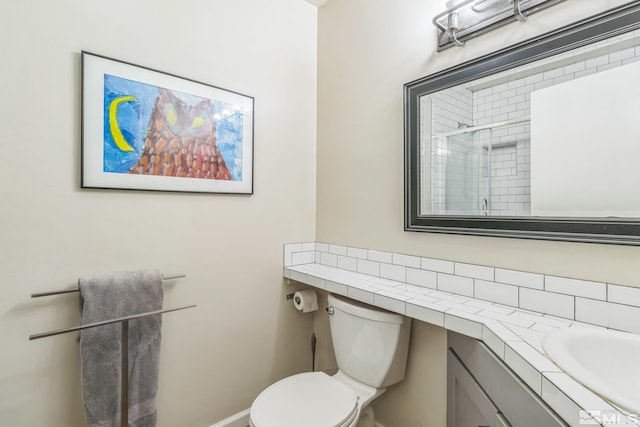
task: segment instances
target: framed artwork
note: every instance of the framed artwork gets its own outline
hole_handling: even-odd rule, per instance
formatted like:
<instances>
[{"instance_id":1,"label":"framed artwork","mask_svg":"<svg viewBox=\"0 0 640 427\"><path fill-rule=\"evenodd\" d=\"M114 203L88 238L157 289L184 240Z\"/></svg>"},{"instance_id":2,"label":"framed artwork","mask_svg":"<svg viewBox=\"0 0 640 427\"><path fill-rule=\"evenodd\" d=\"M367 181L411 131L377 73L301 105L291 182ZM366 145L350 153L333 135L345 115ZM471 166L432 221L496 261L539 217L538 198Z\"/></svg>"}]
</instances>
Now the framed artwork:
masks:
<instances>
[{"instance_id":1,"label":"framed artwork","mask_svg":"<svg viewBox=\"0 0 640 427\"><path fill-rule=\"evenodd\" d=\"M82 157L81 187L119 189L214 193L253 194L253 117L254 99L249 96L192 80L83 51L82 56Z\"/></svg>"}]
</instances>

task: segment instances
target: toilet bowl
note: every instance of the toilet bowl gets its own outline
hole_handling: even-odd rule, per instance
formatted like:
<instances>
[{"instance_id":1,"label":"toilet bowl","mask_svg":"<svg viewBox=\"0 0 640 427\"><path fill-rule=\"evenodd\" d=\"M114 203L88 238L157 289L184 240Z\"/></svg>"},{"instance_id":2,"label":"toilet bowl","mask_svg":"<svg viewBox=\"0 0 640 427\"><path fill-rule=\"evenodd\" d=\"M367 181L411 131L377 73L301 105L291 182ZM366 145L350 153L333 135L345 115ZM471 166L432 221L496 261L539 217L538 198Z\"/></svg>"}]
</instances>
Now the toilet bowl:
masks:
<instances>
[{"instance_id":1,"label":"toilet bowl","mask_svg":"<svg viewBox=\"0 0 640 427\"><path fill-rule=\"evenodd\" d=\"M307 372L285 378L273 384L258 395L250 408L250 427L373 427L374 418L370 403L383 393L387 387L400 381L404 378L408 348L411 320L400 315L379 309L335 295L329 295L329 305L330 325L339 371L332 377L322 372Z\"/></svg>"},{"instance_id":2,"label":"toilet bowl","mask_svg":"<svg viewBox=\"0 0 640 427\"><path fill-rule=\"evenodd\" d=\"M322 372L310 372L292 376L275 383L263 391L256 399L251 408L250 414L251 427L269 427L273 426L290 427L351 427L356 419L359 411L359 396L350 388Z\"/></svg>"}]
</instances>

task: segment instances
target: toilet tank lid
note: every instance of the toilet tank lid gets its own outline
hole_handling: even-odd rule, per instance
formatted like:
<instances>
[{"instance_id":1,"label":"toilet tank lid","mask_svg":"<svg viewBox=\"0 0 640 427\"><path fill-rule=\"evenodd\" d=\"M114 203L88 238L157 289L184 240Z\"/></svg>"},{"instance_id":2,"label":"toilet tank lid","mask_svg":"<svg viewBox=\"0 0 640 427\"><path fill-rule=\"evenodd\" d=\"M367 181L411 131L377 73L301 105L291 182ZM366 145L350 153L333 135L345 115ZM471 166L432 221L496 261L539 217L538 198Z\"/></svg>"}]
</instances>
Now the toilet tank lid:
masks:
<instances>
[{"instance_id":1,"label":"toilet tank lid","mask_svg":"<svg viewBox=\"0 0 640 427\"><path fill-rule=\"evenodd\" d=\"M367 319L386 323L401 324L405 323L405 317L399 314L375 307L375 308L369 305L334 294L329 294L328 300L329 305L336 309L352 315Z\"/></svg>"}]
</instances>

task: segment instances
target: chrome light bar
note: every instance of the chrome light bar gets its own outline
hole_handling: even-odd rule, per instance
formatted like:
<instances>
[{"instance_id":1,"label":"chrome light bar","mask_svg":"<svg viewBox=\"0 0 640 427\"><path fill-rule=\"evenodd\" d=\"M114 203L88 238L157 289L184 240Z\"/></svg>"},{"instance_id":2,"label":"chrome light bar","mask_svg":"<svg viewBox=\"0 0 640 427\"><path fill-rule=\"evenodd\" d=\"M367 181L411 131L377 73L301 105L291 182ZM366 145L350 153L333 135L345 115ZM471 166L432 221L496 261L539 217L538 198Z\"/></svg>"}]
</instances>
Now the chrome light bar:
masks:
<instances>
[{"instance_id":1,"label":"chrome light bar","mask_svg":"<svg viewBox=\"0 0 640 427\"><path fill-rule=\"evenodd\" d=\"M432 23L437 27L439 33L437 50L441 51L453 46L462 46L466 40L473 38L514 21L524 22L529 15L559 3L565 0L448 0L447 5L447 10L435 16Z\"/></svg>"}]
</instances>

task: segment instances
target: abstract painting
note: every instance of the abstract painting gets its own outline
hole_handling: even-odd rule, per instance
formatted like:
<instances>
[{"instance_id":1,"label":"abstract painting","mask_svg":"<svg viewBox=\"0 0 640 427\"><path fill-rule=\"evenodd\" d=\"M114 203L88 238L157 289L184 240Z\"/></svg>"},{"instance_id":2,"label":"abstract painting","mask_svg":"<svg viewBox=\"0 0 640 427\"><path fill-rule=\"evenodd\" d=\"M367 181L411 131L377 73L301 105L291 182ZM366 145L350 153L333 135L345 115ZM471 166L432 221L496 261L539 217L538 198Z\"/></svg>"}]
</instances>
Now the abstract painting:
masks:
<instances>
[{"instance_id":1,"label":"abstract painting","mask_svg":"<svg viewBox=\"0 0 640 427\"><path fill-rule=\"evenodd\" d=\"M210 192L252 194L253 147L253 98L248 96L184 78L97 55L83 51L82 132L82 188L111 188L168 191Z\"/></svg>"}]
</instances>

